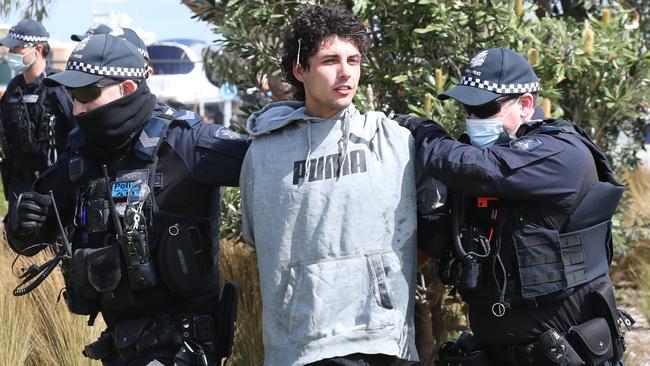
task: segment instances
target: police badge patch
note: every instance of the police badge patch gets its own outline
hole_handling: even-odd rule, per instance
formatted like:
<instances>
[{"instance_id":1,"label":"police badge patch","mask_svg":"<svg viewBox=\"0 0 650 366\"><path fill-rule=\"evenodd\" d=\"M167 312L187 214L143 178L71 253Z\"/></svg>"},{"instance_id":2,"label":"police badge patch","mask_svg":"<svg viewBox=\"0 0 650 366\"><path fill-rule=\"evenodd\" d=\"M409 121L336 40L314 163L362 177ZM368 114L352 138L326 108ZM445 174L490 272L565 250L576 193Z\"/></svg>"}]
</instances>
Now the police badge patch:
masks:
<instances>
[{"instance_id":1,"label":"police badge patch","mask_svg":"<svg viewBox=\"0 0 650 366\"><path fill-rule=\"evenodd\" d=\"M475 56L470 62L470 66L471 68L475 68L483 65L488 55L488 51L484 50Z\"/></svg>"},{"instance_id":2,"label":"police badge patch","mask_svg":"<svg viewBox=\"0 0 650 366\"><path fill-rule=\"evenodd\" d=\"M213 136L218 139L227 140L242 140L246 138L242 135L237 133L229 129L229 128L222 127L213 131Z\"/></svg>"},{"instance_id":3,"label":"police badge patch","mask_svg":"<svg viewBox=\"0 0 650 366\"><path fill-rule=\"evenodd\" d=\"M543 144L542 140L537 137L522 137L522 138L514 140L510 142L510 146L512 149L526 151L531 151L537 148Z\"/></svg>"}]
</instances>

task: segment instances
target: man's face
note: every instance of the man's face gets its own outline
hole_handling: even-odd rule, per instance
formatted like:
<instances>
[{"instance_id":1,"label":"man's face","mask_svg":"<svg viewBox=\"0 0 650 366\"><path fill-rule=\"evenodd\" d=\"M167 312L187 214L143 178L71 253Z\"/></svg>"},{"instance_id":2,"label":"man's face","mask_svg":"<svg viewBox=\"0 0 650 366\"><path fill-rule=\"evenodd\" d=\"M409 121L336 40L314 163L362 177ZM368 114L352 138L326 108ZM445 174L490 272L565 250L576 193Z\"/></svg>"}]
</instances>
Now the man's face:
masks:
<instances>
[{"instance_id":1,"label":"man's face","mask_svg":"<svg viewBox=\"0 0 650 366\"><path fill-rule=\"evenodd\" d=\"M335 36L324 38L317 53L309 58L309 70L294 65L294 76L304 84L307 114L317 117L328 118L350 105L356 92L359 80L361 55L358 49L351 41Z\"/></svg>"},{"instance_id":2,"label":"man's face","mask_svg":"<svg viewBox=\"0 0 650 366\"><path fill-rule=\"evenodd\" d=\"M513 136L522 123L530 119L535 108L533 96L528 92L516 98L508 100L502 103L498 103L494 106L486 107L486 105L475 107L465 106L467 114L467 118L476 119L503 119L503 126L505 131ZM496 112L488 116L488 115L484 112L492 109ZM481 110L483 113L473 113L472 110Z\"/></svg>"},{"instance_id":3,"label":"man's face","mask_svg":"<svg viewBox=\"0 0 650 366\"><path fill-rule=\"evenodd\" d=\"M121 83L119 83L107 86L100 87L100 93L98 97L90 101L84 102L78 100L74 98L71 98L73 102L73 115L76 116L93 111L97 108L107 104L122 97L123 95ZM83 88L94 88L97 86L90 85Z\"/></svg>"},{"instance_id":4,"label":"man's face","mask_svg":"<svg viewBox=\"0 0 650 366\"><path fill-rule=\"evenodd\" d=\"M42 46L40 45L32 46L24 45L20 45L9 49L9 53L19 54L23 56L23 63L27 65L33 62L37 56L36 52L42 52Z\"/></svg>"}]
</instances>

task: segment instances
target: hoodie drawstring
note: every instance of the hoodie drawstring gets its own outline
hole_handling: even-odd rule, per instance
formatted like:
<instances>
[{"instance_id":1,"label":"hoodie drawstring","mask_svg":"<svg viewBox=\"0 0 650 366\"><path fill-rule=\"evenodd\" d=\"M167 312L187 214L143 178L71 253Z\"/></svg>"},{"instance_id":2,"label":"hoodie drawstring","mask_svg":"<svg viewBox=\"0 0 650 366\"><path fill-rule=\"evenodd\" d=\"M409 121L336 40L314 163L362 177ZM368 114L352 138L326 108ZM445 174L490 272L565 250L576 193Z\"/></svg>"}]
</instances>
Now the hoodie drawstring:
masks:
<instances>
[{"instance_id":1,"label":"hoodie drawstring","mask_svg":"<svg viewBox=\"0 0 650 366\"><path fill-rule=\"evenodd\" d=\"M345 166L348 151L350 128L350 124L351 114L349 110L347 110L343 113L345 113L342 127L343 132L343 136L341 140L343 146L341 150L342 150L342 158L339 167L338 171L337 180L341 177L342 172Z\"/></svg>"},{"instance_id":2,"label":"hoodie drawstring","mask_svg":"<svg viewBox=\"0 0 650 366\"><path fill-rule=\"evenodd\" d=\"M309 178L309 174L311 165L310 158L312 152L311 131L311 124L310 119L306 120L307 126L307 131L308 149L305 166L305 175L304 182L307 182Z\"/></svg>"}]
</instances>

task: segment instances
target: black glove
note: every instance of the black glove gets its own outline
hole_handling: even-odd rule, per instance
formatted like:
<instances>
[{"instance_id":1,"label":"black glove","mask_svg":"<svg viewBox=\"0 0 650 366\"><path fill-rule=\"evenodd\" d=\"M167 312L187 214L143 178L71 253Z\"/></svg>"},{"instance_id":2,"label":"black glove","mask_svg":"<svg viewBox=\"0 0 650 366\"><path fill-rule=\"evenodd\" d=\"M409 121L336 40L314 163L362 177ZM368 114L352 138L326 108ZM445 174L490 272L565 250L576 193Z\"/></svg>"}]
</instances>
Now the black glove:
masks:
<instances>
[{"instance_id":1,"label":"black glove","mask_svg":"<svg viewBox=\"0 0 650 366\"><path fill-rule=\"evenodd\" d=\"M423 125L428 124L435 123L431 120L423 117L419 117L411 115L405 114L397 114L392 117L399 125L410 130L414 136L417 128Z\"/></svg>"},{"instance_id":2,"label":"black glove","mask_svg":"<svg viewBox=\"0 0 650 366\"><path fill-rule=\"evenodd\" d=\"M47 195L43 195L33 191L31 192L25 192L20 195L16 201L13 210L11 218L11 226L14 232L21 237L26 238L30 238L38 236L43 222L47 219L47 214L52 203L51 198Z\"/></svg>"}]
</instances>

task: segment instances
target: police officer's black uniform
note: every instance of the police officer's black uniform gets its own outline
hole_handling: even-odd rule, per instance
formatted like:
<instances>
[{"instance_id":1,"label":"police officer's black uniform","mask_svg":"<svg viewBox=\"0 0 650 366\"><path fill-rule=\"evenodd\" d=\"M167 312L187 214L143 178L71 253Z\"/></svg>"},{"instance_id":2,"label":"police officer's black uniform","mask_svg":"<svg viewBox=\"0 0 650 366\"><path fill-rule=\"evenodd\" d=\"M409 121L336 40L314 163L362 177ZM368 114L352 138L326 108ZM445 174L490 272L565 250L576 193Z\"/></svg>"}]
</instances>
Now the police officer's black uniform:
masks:
<instances>
[{"instance_id":1,"label":"police officer's black uniform","mask_svg":"<svg viewBox=\"0 0 650 366\"><path fill-rule=\"evenodd\" d=\"M28 190L40 172L53 163L64 150L67 136L74 126L72 120L71 103L63 87L46 88L43 82L44 78L54 73L48 66L33 82L26 83L22 74L18 74L10 81L0 102L0 113L4 158L2 170L5 197L11 204L17 195ZM48 34L40 23L29 20L24 20L10 30L6 38L0 39L0 44L10 47L26 44L47 43Z\"/></svg>"},{"instance_id":2,"label":"police officer's black uniform","mask_svg":"<svg viewBox=\"0 0 650 366\"><path fill-rule=\"evenodd\" d=\"M614 364L622 359L623 336L620 322L632 323L631 319L616 309L614 295L608 272L612 257L611 219L623 191L621 184L617 182L605 157L584 132L567 122L555 120L532 121L520 127L514 140L502 134L494 145L480 149L469 145L470 140L454 141L442 127L432 122L405 118L401 122L415 131L418 159L425 173L445 183L449 187L452 224L452 244L448 252L442 251L440 266L440 280L458 290L469 307L469 316L473 337L466 334L459 341L443 345L440 355L442 365L582 365L580 358L588 364ZM473 59L459 88L446 92L443 97L452 97L466 104L475 97L494 98L509 88L511 95L537 91L537 79L526 61L511 51L503 49L491 49ZM480 75L484 82L476 81L476 75Z\"/></svg>"},{"instance_id":3,"label":"police officer's black uniform","mask_svg":"<svg viewBox=\"0 0 650 366\"><path fill-rule=\"evenodd\" d=\"M220 126L204 124L193 112L181 111L172 116L153 114L155 98L142 81L133 93L88 113L102 120L98 113L129 116L118 127L134 125L133 132L126 131L127 143L113 149L98 145L92 131L78 115L80 129L71 133L68 148L60 159L35 182L36 191L42 193L53 192L72 247L72 258L63 259L63 269L66 285L64 296L71 311L77 314L90 315L91 322L99 311L108 326L101 339L85 348L84 355L110 365L141 365L155 359L165 364L204 364L226 354L232 323L233 309L219 299L218 245L220 186L236 186L248 141ZM132 45L121 39L108 35L96 35L83 40L73 53L64 72L48 81L67 85L93 75L84 70L107 70L100 77L143 79L146 71L142 57ZM27 192L19 201L10 219L9 240L15 251L30 255L42 247L28 247L39 242L54 242L58 233L54 210L50 208L41 229L31 231L25 228L26 212L34 212L33 199L44 201L43 197ZM21 203L23 199L32 200L30 208ZM78 62L85 62L86 69L79 67ZM130 77L120 73L135 73Z\"/></svg>"}]
</instances>

